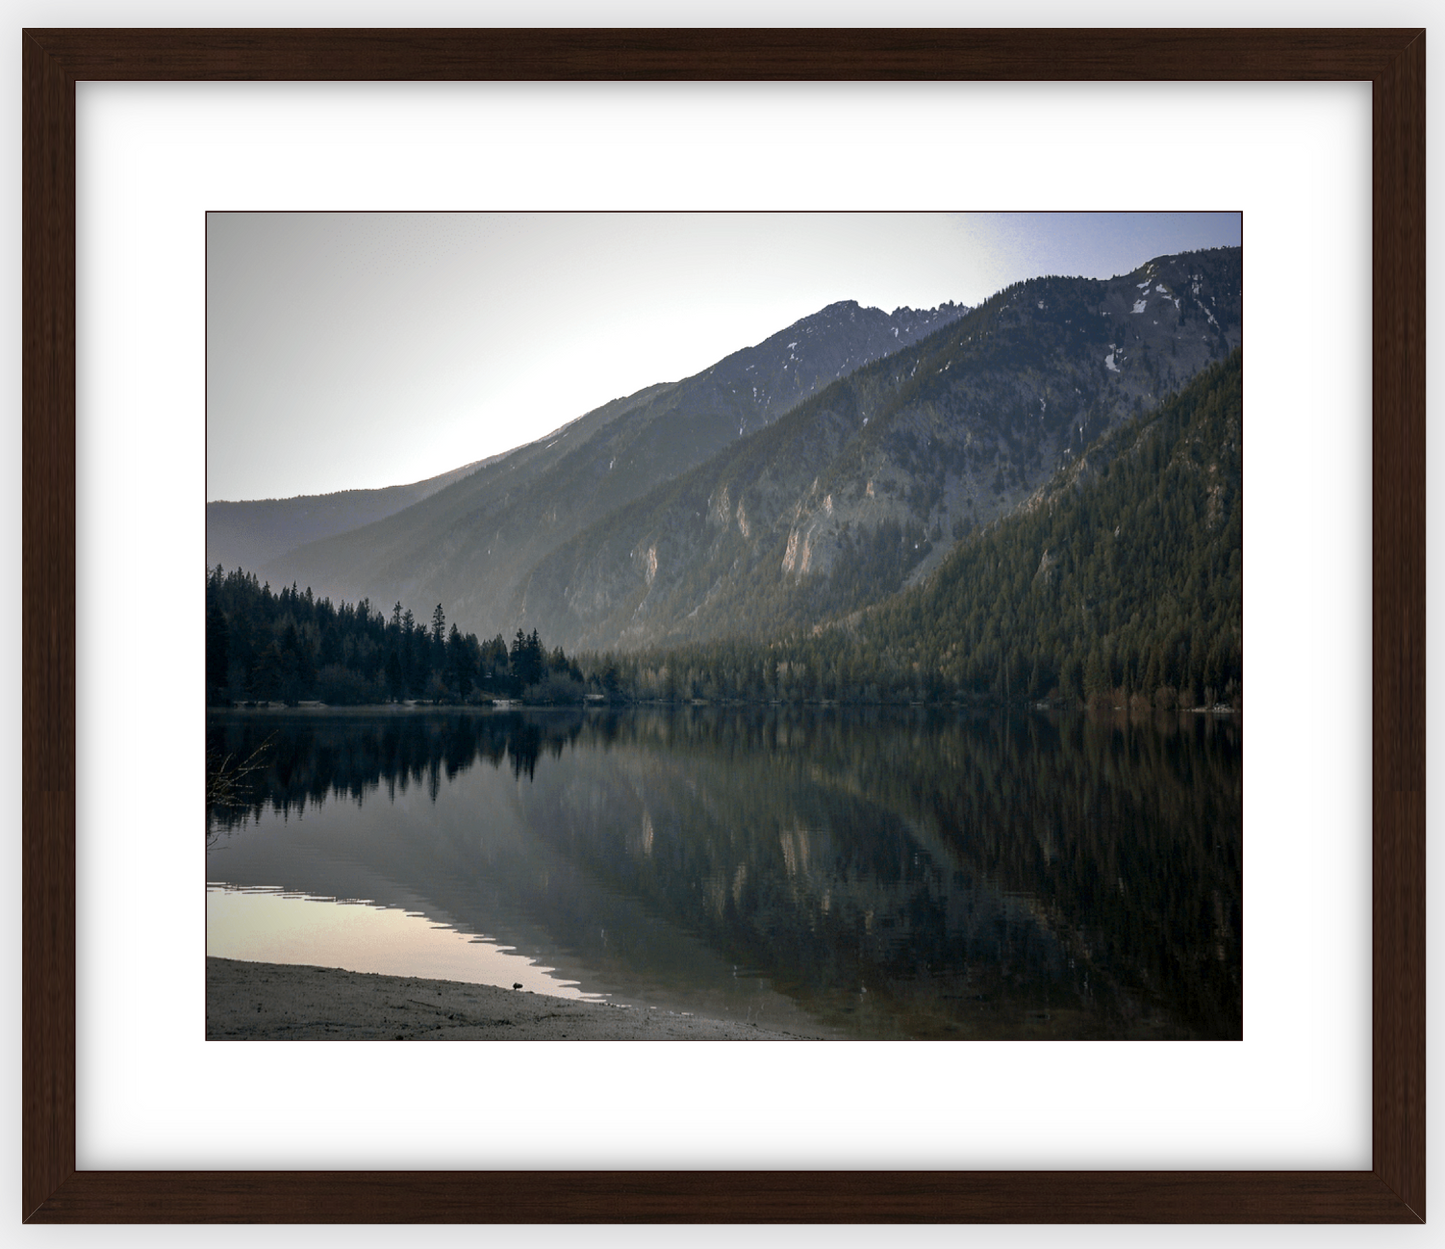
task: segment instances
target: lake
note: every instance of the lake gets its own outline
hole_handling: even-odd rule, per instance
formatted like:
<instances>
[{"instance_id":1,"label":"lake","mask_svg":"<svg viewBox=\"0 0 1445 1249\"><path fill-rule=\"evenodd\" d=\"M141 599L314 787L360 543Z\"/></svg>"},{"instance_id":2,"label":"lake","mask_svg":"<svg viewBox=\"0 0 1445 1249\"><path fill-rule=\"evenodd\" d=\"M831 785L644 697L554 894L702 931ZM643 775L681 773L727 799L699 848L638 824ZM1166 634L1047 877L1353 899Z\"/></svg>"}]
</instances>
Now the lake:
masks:
<instances>
[{"instance_id":1,"label":"lake","mask_svg":"<svg viewBox=\"0 0 1445 1249\"><path fill-rule=\"evenodd\" d=\"M510 985L855 1039L1239 1039L1242 1035L1242 727L1233 717L1159 712L1147 718L928 709L716 706L618 710L322 709L210 712L207 756L257 762L236 802L207 811L208 953Z\"/></svg>"}]
</instances>

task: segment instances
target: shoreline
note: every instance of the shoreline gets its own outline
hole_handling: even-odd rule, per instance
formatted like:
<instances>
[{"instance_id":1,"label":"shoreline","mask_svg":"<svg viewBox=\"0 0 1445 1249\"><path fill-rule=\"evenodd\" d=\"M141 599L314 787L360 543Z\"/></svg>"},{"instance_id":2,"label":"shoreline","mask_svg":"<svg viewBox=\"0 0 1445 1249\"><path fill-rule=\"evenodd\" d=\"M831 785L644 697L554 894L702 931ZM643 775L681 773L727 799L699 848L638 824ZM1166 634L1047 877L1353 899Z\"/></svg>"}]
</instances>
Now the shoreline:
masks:
<instances>
[{"instance_id":1,"label":"shoreline","mask_svg":"<svg viewBox=\"0 0 1445 1249\"><path fill-rule=\"evenodd\" d=\"M843 702L836 700L802 701L769 701L692 699L676 701L646 700L614 703L527 703L520 700L499 700L494 703L432 703L414 701L396 703L330 704L306 700L290 706L280 702L258 703L207 704L206 714L252 716L262 719L273 716L328 716L337 714L388 717L462 713L480 715L555 712L590 714L669 710L864 711L948 711L978 717L1002 712L1086 717L1091 720L1124 716L1134 721L1163 716L1242 719L1242 708L1226 705L1137 709L1118 704L1094 708L1082 706L1060 706L1032 701L1014 704L909 701Z\"/></svg>"},{"instance_id":2,"label":"shoreline","mask_svg":"<svg viewBox=\"0 0 1445 1249\"><path fill-rule=\"evenodd\" d=\"M674 1012L562 998L482 984L356 972L312 966L243 961L206 956L206 1040L808 1040L821 1038Z\"/></svg>"}]
</instances>

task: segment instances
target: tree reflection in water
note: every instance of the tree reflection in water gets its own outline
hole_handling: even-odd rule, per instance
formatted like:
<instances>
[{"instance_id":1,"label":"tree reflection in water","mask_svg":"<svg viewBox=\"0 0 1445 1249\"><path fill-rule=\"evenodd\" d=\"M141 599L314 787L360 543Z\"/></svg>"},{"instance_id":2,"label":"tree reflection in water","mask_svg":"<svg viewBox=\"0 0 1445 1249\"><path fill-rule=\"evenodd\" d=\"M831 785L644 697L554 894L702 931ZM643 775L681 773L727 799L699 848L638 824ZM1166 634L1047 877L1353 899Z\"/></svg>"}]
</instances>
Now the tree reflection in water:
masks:
<instances>
[{"instance_id":1,"label":"tree reflection in water","mask_svg":"<svg viewBox=\"0 0 1445 1249\"><path fill-rule=\"evenodd\" d=\"M713 995L714 1009L730 1009L725 969L786 995L822 1024L853 1036L992 1038L1237 1038L1241 1036L1242 727L1231 720L1171 713L1150 718L970 714L918 709L690 708L624 711L214 714L208 722L208 752L243 758L272 734L251 800L208 807L212 880L252 873L258 882L339 895L336 880L361 870L465 931L497 933L508 923L548 958L567 957L584 986L606 992Z\"/></svg>"}]
</instances>

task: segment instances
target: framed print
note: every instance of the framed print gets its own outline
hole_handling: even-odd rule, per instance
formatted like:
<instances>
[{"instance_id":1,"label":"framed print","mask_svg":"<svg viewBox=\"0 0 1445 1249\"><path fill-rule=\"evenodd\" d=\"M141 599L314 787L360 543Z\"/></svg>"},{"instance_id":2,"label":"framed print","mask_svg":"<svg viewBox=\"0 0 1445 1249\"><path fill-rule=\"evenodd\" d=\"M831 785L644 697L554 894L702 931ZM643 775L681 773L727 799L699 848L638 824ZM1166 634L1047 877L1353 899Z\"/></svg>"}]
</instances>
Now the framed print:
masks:
<instances>
[{"instance_id":1,"label":"framed print","mask_svg":"<svg viewBox=\"0 0 1445 1249\"><path fill-rule=\"evenodd\" d=\"M26 1217L43 1220L135 1218L163 1203L168 1217L279 1220L488 1219L493 1195L506 1190L506 1220L1005 1220L1411 1220L1423 1217L1423 50L1421 32L390 32L58 32L25 35L25 699L34 716L25 737L25 905ZM581 1159L562 1168L454 1171L444 1153L423 1169L383 1174L348 1157L324 1172L282 1156L274 1166L226 1170L119 1169L82 1162L76 1124L92 1101L76 1056L94 1050L77 1001L78 806L93 811L87 766L77 766L75 693L89 653L76 645L77 467L93 455L94 427L77 442L88 377L76 377L76 340L97 340L76 254L94 255L93 215L77 208L77 168L108 156L111 130L77 130L78 95L107 84L203 82L254 92L261 82L347 83L383 82L446 90L448 84L684 81L786 83L795 94L841 81L1110 83L1121 80L1280 80L1369 82L1373 96L1373 357L1373 773L1372 1154L1368 1170L1279 1170L1246 1157L1229 1169L1061 1171L980 1164L939 1168L890 1160L874 1171L828 1157L825 1166L764 1165L660 1170L645 1161L602 1172ZM338 172L359 153L314 146L309 160ZM163 165L126 164L132 179L171 177ZM648 187L661 205L670 193L665 178ZM203 153L208 134L197 131L190 151Z\"/></svg>"}]
</instances>

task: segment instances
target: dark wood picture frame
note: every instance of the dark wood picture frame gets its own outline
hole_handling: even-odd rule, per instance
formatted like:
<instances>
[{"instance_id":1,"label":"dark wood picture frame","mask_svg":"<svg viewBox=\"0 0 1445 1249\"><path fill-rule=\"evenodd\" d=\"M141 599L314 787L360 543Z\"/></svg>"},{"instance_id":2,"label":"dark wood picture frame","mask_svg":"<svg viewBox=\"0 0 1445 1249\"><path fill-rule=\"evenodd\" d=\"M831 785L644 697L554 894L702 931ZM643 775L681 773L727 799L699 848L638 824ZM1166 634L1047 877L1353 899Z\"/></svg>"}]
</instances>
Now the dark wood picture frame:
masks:
<instances>
[{"instance_id":1,"label":"dark wood picture frame","mask_svg":"<svg viewBox=\"0 0 1445 1249\"><path fill-rule=\"evenodd\" d=\"M38 1222L872 1222L1421 1222L1425 1213L1425 39L1423 30L978 31L916 30L472 30L468 31L32 30L23 33L23 961L23 1219ZM76 682L75 659L76 82L83 80L412 80L1368 80L1373 86L1373 672L1372 1169L1358 1172L1014 1172L105 1172L76 1170Z\"/></svg>"}]
</instances>

